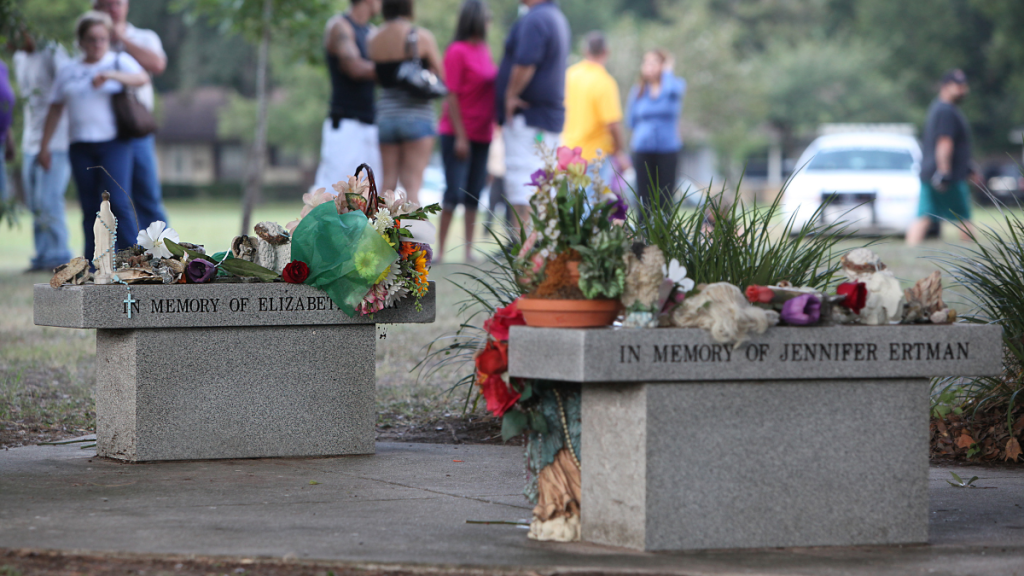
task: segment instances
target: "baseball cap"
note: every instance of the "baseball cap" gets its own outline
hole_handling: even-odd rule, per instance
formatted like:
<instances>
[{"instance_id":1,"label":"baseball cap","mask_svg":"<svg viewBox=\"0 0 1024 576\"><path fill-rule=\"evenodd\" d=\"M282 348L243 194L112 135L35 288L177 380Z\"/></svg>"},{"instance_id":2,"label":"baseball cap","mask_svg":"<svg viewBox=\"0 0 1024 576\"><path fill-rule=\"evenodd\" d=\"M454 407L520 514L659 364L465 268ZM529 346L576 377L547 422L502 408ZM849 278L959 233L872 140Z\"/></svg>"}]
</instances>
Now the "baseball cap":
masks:
<instances>
[{"instance_id":1,"label":"baseball cap","mask_svg":"<svg viewBox=\"0 0 1024 576\"><path fill-rule=\"evenodd\" d=\"M952 82L959 84L967 84L967 79L966 74L960 69L951 69L944 74L940 83L943 85Z\"/></svg>"}]
</instances>

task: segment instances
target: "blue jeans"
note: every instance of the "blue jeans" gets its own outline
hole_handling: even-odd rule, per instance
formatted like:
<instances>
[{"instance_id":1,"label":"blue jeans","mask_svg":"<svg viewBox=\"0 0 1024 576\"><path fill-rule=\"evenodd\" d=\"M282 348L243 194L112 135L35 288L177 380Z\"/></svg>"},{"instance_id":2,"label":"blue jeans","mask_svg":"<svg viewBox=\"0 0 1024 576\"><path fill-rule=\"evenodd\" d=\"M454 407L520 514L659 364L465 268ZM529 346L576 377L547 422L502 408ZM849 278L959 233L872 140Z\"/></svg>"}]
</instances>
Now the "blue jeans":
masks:
<instances>
[{"instance_id":1,"label":"blue jeans","mask_svg":"<svg viewBox=\"0 0 1024 576\"><path fill-rule=\"evenodd\" d=\"M131 141L133 160L131 176L131 187L126 189L130 190L139 221L139 229L145 229L152 223L156 221L169 222L162 201L162 190L159 179L154 137L151 135L146 137L135 139Z\"/></svg>"},{"instance_id":2,"label":"blue jeans","mask_svg":"<svg viewBox=\"0 0 1024 576\"><path fill-rule=\"evenodd\" d=\"M36 163L37 154L25 154L22 163L22 180L27 204L33 215L33 235L36 254L29 265L34 269L52 269L71 260L72 256L69 246L69 235L65 214L65 194L67 190L71 172L68 152L51 152L51 167L49 172Z\"/></svg>"},{"instance_id":3,"label":"blue jeans","mask_svg":"<svg viewBox=\"0 0 1024 576\"><path fill-rule=\"evenodd\" d=\"M424 138L436 136L435 122L416 117L396 116L378 118L378 135L380 144L399 144L418 140Z\"/></svg>"},{"instance_id":4,"label":"blue jeans","mask_svg":"<svg viewBox=\"0 0 1024 576\"><path fill-rule=\"evenodd\" d=\"M102 200L102 192L109 191L111 208L117 220L116 249L122 250L136 243L139 230L136 217L130 200L132 181L132 165L133 161L132 142L128 140L113 140L108 142L90 143L73 143L70 147L70 161L83 215L83 227L85 235L85 258L93 260L95 246L93 228ZM88 169L101 166L107 171L98 168Z\"/></svg>"},{"instance_id":5,"label":"blue jeans","mask_svg":"<svg viewBox=\"0 0 1024 576\"><path fill-rule=\"evenodd\" d=\"M8 197L6 167L5 161L3 157L2 141L0 141L0 201L7 201Z\"/></svg>"},{"instance_id":6,"label":"blue jeans","mask_svg":"<svg viewBox=\"0 0 1024 576\"><path fill-rule=\"evenodd\" d=\"M441 147L446 179L446 189L443 195L442 206L445 210L454 211L459 204L464 205L466 210L474 211L478 209L480 195L487 182L487 162L490 143L470 142L470 153L468 158L460 159L455 156L455 137L450 135L440 135Z\"/></svg>"}]
</instances>

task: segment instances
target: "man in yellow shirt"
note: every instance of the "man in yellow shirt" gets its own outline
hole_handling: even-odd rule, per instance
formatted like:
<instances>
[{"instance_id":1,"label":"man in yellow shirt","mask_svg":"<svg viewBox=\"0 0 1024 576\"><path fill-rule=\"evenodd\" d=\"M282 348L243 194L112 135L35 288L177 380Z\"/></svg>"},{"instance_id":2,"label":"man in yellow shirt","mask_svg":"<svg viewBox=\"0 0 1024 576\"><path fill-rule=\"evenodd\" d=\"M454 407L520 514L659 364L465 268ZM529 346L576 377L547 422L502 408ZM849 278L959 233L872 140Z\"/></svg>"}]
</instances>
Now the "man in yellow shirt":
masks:
<instances>
[{"instance_id":1,"label":"man in yellow shirt","mask_svg":"<svg viewBox=\"0 0 1024 576\"><path fill-rule=\"evenodd\" d=\"M631 165L625 150L622 128L623 115L618 84L604 67L609 54L605 37L600 31L587 33L582 42L583 60L569 68L566 73L566 118L562 136L562 143L570 148L581 147L583 152L583 157L589 161L596 159L599 151L608 159L601 176L607 181L613 169L621 171ZM611 167L611 157L616 159L617 166Z\"/></svg>"}]
</instances>

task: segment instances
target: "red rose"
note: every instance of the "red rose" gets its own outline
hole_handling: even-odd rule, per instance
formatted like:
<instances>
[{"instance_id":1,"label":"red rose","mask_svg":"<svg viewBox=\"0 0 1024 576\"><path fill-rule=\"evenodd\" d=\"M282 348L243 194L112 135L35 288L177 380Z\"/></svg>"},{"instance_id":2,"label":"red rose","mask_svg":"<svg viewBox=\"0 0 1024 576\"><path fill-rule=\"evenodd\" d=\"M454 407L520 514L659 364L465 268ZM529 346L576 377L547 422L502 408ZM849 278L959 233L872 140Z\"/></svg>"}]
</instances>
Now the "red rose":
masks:
<instances>
[{"instance_id":1,"label":"red rose","mask_svg":"<svg viewBox=\"0 0 1024 576\"><path fill-rule=\"evenodd\" d=\"M476 356L476 367L479 372L486 375L503 374L508 368L507 343L502 342L488 341L487 346Z\"/></svg>"},{"instance_id":2,"label":"red rose","mask_svg":"<svg viewBox=\"0 0 1024 576\"><path fill-rule=\"evenodd\" d=\"M751 285L746 288L746 296L751 304L761 303L770 303L775 296L773 291L769 288L762 286Z\"/></svg>"},{"instance_id":3,"label":"red rose","mask_svg":"<svg viewBox=\"0 0 1024 576\"><path fill-rule=\"evenodd\" d=\"M484 322L484 328L495 340L502 341L507 341L509 337L509 327L514 326L525 325L526 324L522 314L517 307L517 302L515 301L505 307L497 309L493 317Z\"/></svg>"},{"instance_id":4,"label":"red rose","mask_svg":"<svg viewBox=\"0 0 1024 576\"><path fill-rule=\"evenodd\" d=\"M859 282L845 282L837 286L837 295L846 296L839 304L850 310L857 315L865 307L868 293L865 283Z\"/></svg>"},{"instance_id":5,"label":"red rose","mask_svg":"<svg viewBox=\"0 0 1024 576\"><path fill-rule=\"evenodd\" d=\"M486 400L486 407L488 411L498 417L502 416L517 403L522 395L516 392L497 374L492 374L487 379L480 383L482 393Z\"/></svg>"},{"instance_id":6,"label":"red rose","mask_svg":"<svg viewBox=\"0 0 1024 576\"><path fill-rule=\"evenodd\" d=\"M282 273L283 280L288 283L299 284L303 283L308 278L310 271L308 265L301 261L292 261L285 266Z\"/></svg>"}]
</instances>

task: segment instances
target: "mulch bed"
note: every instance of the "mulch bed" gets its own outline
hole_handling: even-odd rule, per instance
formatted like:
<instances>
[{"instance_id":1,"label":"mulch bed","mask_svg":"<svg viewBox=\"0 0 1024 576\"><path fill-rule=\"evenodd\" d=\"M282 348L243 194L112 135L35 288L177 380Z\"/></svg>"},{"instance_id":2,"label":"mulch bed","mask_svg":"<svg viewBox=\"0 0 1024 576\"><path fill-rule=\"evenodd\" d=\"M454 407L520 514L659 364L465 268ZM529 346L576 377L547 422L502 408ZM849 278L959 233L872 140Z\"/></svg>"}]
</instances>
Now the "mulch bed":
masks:
<instances>
[{"instance_id":1,"label":"mulch bed","mask_svg":"<svg viewBox=\"0 0 1024 576\"><path fill-rule=\"evenodd\" d=\"M932 461L955 461L965 463L989 463L1012 462L1024 465L1024 455L1020 455L1020 448L1024 446L1024 406L1015 407L1013 414L1012 436L1008 428L1006 405L977 413L965 412L959 416L951 412L946 418L935 418L931 420L930 433L931 449L930 454ZM1011 439L1016 439L1017 443L1011 443Z\"/></svg>"},{"instance_id":2,"label":"mulch bed","mask_svg":"<svg viewBox=\"0 0 1024 576\"><path fill-rule=\"evenodd\" d=\"M376 438L380 442L403 442L445 444L482 444L522 446L524 442L522 435L511 439L507 443L502 441L501 430L501 419L489 415L464 417L455 415L448 417L434 418L410 422L406 424L395 423L387 424L378 424ZM394 415L388 415L387 422L396 422Z\"/></svg>"}]
</instances>

